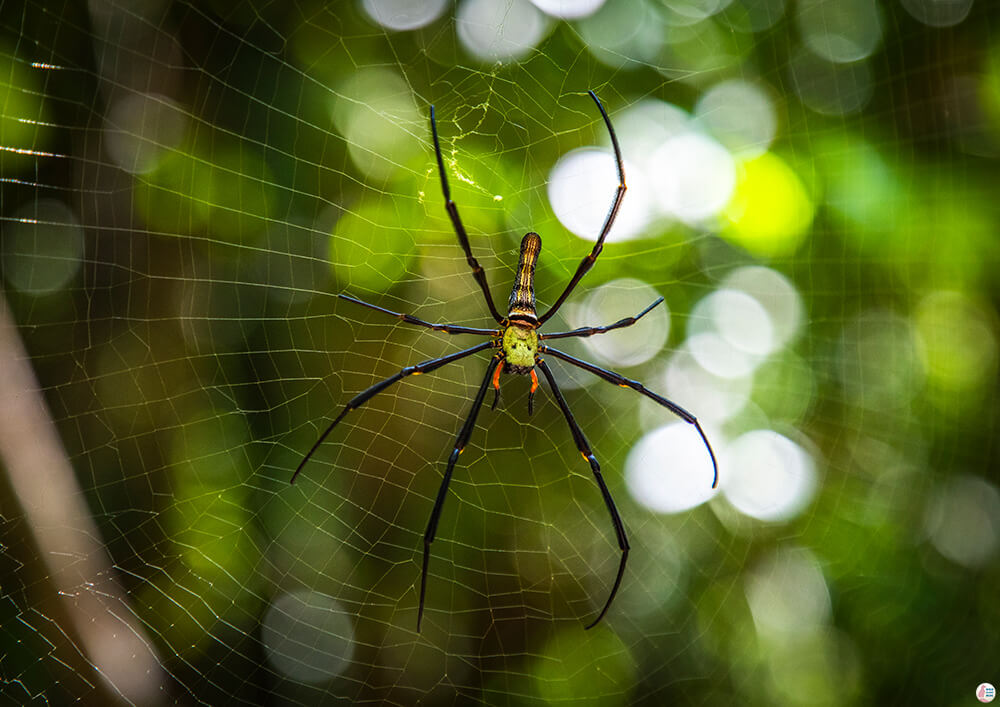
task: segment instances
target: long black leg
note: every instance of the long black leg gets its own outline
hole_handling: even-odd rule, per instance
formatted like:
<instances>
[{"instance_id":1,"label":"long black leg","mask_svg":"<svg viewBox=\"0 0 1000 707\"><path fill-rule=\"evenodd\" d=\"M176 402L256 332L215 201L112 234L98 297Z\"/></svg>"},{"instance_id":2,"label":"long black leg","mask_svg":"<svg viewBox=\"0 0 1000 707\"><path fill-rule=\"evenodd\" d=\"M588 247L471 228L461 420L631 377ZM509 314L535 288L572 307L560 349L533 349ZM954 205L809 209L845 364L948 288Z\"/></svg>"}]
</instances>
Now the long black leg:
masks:
<instances>
[{"instance_id":1,"label":"long black leg","mask_svg":"<svg viewBox=\"0 0 1000 707\"><path fill-rule=\"evenodd\" d=\"M497 310L488 285L485 272L472 253L467 233L459 215L456 204L451 199L450 189L445 170L436 124L434 108L433 104L430 108L430 118L435 151L446 208L461 246L464 251L473 276L483 292L486 302L491 314L497 323L503 323L503 318Z\"/></svg>"},{"instance_id":2,"label":"long black leg","mask_svg":"<svg viewBox=\"0 0 1000 707\"><path fill-rule=\"evenodd\" d=\"M649 390L637 381L628 379L617 373L597 366L546 346L540 346L538 351L550 354L577 367L590 372L605 380L621 387L628 387L653 400L696 428L702 439L710 455L714 472L712 488L716 487L718 479L718 470L716 458L707 437L696 417L675 403Z\"/></svg>"},{"instance_id":3,"label":"long black leg","mask_svg":"<svg viewBox=\"0 0 1000 707\"><path fill-rule=\"evenodd\" d=\"M424 546L417 626L419 634L424 606L431 544L435 538L443 504L457 459L464 449L470 437L494 371L500 362L500 356L495 356L491 361L464 424L457 437L444 474L424 536Z\"/></svg>"},{"instance_id":4,"label":"long black leg","mask_svg":"<svg viewBox=\"0 0 1000 707\"><path fill-rule=\"evenodd\" d=\"M491 336L498 336L501 331L494 329L474 328L445 324L430 323L405 313L399 313L374 305L344 294L338 294L339 298L398 318L406 323L422 326L433 330L445 332L449 334L473 334Z\"/></svg>"},{"instance_id":5,"label":"long black leg","mask_svg":"<svg viewBox=\"0 0 1000 707\"><path fill-rule=\"evenodd\" d=\"M302 459L292 477L290 481L293 485L300 472L322 443L342 419L351 411L359 407L376 395L395 383L410 375L417 375L430 372L455 361L493 346L493 341L488 341L467 349L442 357L425 361L412 366L405 367L398 373L380 382L373 385L350 400L341 412L319 437L311 448Z\"/></svg>"},{"instance_id":6,"label":"long black leg","mask_svg":"<svg viewBox=\"0 0 1000 707\"><path fill-rule=\"evenodd\" d=\"M547 334L539 334L538 338L542 340L575 337L587 337L616 329L623 328L633 325L640 319L662 302L665 298L661 297L654 302L641 312L634 316L624 318L610 325L594 327L586 327L580 328L570 331Z\"/></svg>"},{"instance_id":7,"label":"long black leg","mask_svg":"<svg viewBox=\"0 0 1000 707\"><path fill-rule=\"evenodd\" d=\"M610 135L615 155L619 183L611 206L596 242L591 252L581 262L566 288L549 310L538 319L540 325L553 316L572 292L580 280L592 267L603 248L603 244L616 218L625 194L626 189L623 160L617 138L609 117L603 105L592 90L588 92L600 111Z\"/></svg>"},{"instance_id":8,"label":"long black leg","mask_svg":"<svg viewBox=\"0 0 1000 707\"><path fill-rule=\"evenodd\" d=\"M540 358L536 358L536 366L541 369L549 384L554 396L566 419L577 447L583 457L590 465L606 506L610 514L620 549L622 553L618 570L611 592L603 608L595 620L585 627L589 630L602 619L608 610L621 584L630 547L626 535L623 523L602 475L599 464L594 456L584 435L563 396L547 364Z\"/></svg>"}]
</instances>

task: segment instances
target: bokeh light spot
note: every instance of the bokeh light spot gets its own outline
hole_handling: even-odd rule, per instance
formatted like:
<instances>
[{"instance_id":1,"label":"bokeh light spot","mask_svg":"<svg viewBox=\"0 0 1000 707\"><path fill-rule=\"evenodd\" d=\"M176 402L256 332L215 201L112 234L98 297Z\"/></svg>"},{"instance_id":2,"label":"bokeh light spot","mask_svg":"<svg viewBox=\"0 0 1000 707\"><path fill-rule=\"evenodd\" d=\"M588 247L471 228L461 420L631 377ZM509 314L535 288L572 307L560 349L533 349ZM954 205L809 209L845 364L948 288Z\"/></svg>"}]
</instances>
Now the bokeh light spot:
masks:
<instances>
[{"instance_id":1,"label":"bokeh light spot","mask_svg":"<svg viewBox=\"0 0 1000 707\"><path fill-rule=\"evenodd\" d=\"M686 422L678 421L658 428L645 435L629 452L625 465L626 484L634 500L648 509L661 513L679 513L700 505L714 496L717 490L712 488L714 471L708 451L694 427ZM718 455L719 447L716 442L715 450Z\"/></svg>"},{"instance_id":2,"label":"bokeh light spot","mask_svg":"<svg viewBox=\"0 0 1000 707\"><path fill-rule=\"evenodd\" d=\"M135 200L140 213L151 228L174 234L194 234L204 230L211 234L212 241L220 244L257 245L263 241L269 221L273 217L279 189L268 163L248 141L238 141L219 133L208 133L203 139L188 135L178 148L163 152L150 173L136 176Z\"/></svg>"},{"instance_id":3,"label":"bokeh light spot","mask_svg":"<svg viewBox=\"0 0 1000 707\"><path fill-rule=\"evenodd\" d=\"M897 227L901 217L900 209L905 207L904 187L899 176L878 148L862 137L847 133L824 141L817 151L824 179L824 199L829 206L848 226L842 230L858 248L868 252L882 254L892 246L894 240L885 238L884 234Z\"/></svg>"},{"instance_id":4,"label":"bokeh light spot","mask_svg":"<svg viewBox=\"0 0 1000 707\"><path fill-rule=\"evenodd\" d=\"M604 3L595 13L578 21L577 26L586 48L600 62L613 68L634 68L655 59L661 50L664 42L664 35L656 21L657 17L653 8L643 0L616 0Z\"/></svg>"},{"instance_id":5,"label":"bokeh light spot","mask_svg":"<svg viewBox=\"0 0 1000 707\"><path fill-rule=\"evenodd\" d=\"M446 0L363 0L362 5L367 14L376 22L387 29L399 31L413 30L428 25L440 16L449 2Z\"/></svg>"},{"instance_id":6,"label":"bokeh light spot","mask_svg":"<svg viewBox=\"0 0 1000 707\"><path fill-rule=\"evenodd\" d=\"M968 475L960 475L945 482L942 487L929 495L929 502L925 516L925 528L934 547L943 555L958 564L972 568L980 567L996 556L1000 541L1000 493L994 485L979 477Z\"/></svg>"},{"instance_id":7,"label":"bokeh light spot","mask_svg":"<svg viewBox=\"0 0 1000 707\"><path fill-rule=\"evenodd\" d=\"M807 360L790 351L786 351L776 356L772 356L753 373L753 400L759 406L760 412L770 420L778 420L788 423L795 423L804 418L817 397L817 376L813 365Z\"/></svg>"},{"instance_id":8,"label":"bokeh light spot","mask_svg":"<svg viewBox=\"0 0 1000 707\"><path fill-rule=\"evenodd\" d=\"M105 143L108 153L118 166L130 173L143 174L154 170L165 151L177 147L183 138L188 120L181 107L167 97L157 94L129 94L112 104L105 122Z\"/></svg>"},{"instance_id":9,"label":"bokeh light spot","mask_svg":"<svg viewBox=\"0 0 1000 707\"><path fill-rule=\"evenodd\" d=\"M616 115L614 121L624 153L637 162L648 172L653 163L653 156L657 148L669 139L693 131L692 120L688 113L675 105L664 101L652 99L644 99L622 111L620 116Z\"/></svg>"},{"instance_id":10,"label":"bokeh light spot","mask_svg":"<svg viewBox=\"0 0 1000 707\"><path fill-rule=\"evenodd\" d=\"M720 289L705 298L702 302L710 316L715 329L726 342L736 349L758 356L766 356L776 348L776 338L774 334L774 327L769 313L757 299L746 293L738 290Z\"/></svg>"},{"instance_id":11,"label":"bokeh light spot","mask_svg":"<svg viewBox=\"0 0 1000 707\"><path fill-rule=\"evenodd\" d=\"M849 635L825 625L821 629L789 635L776 635L769 640L761 641L766 668L758 671L767 677L761 684L769 692L765 703L769 705L808 705L812 707L833 707L864 702L862 680L865 674L859 649Z\"/></svg>"},{"instance_id":12,"label":"bokeh light spot","mask_svg":"<svg viewBox=\"0 0 1000 707\"><path fill-rule=\"evenodd\" d=\"M766 153L761 156L741 164L735 193L725 212L729 224L721 234L728 240L757 255L768 256L788 255L794 252L805 238L813 219L814 205L799 177L782 159L772 153Z\"/></svg>"},{"instance_id":13,"label":"bokeh light spot","mask_svg":"<svg viewBox=\"0 0 1000 707\"><path fill-rule=\"evenodd\" d=\"M839 354L841 383L851 404L871 410L884 411L897 409L908 404L921 388L924 380L924 369L918 353L917 341L911 321L892 313L883 311L870 311L860 315L845 325L842 331Z\"/></svg>"},{"instance_id":14,"label":"bokeh light spot","mask_svg":"<svg viewBox=\"0 0 1000 707\"><path fill-rule=\"evenodd\" d=\"M821 115L847 115L857 113L869 103L874 91L874 81L869 63L862 61L845 64L832 63L804 49L800 49L792 55L787 66L792 86L804 105Z\"/></svg>"},{"instance_id":15,"label":"bokeh light spot","mask_svg":"<svg viewBox=\"0 0 1000 707\"><path fill-rule=\"evenodd\" d=\"M838 63L854 62L870 56L880 43L882 34L881 12L874 0L802 0L798 3L797 20L800 31L808 47L821 58Z\"/></svg>"},{"instance_id":16,"label":"bokeh light spot","mask_svg":"<svg viewBox=\"0 0 1000 707\"><path fill-rule=\"evenodd\" d=\"M667 25L666 38L668 62L659 68L660 72L668 77L698 85L711 82L722 76L739 72L738 68L752 48L752 44L747 37L721 25L712 18L699 21L686 21L674 12L675 22Z\"/></svg>"},{"instance_id":17,"label":"bokeh light spot","mask_svg":"<svg viewBox=\"0 0 1000 707\"><path fill-rule=\"evenodd\" d=\"M703 424L707 421L721 422L739 413L748 402L752 385L751 377L724 377L709 370L700 364L694 350L695 346L694 337L689 337L682 348L670 359L665 376L665 386L671 398L680 401L697 401L697 415Z\"/></svg>"},{"instance_id":18,"label":"bokeh light spot","mask_svg":"<svg viewBox=\"0 0 1000 707\"><path fill-rule=\"evenodd\" d=\"M562 19L579 19L593 14L605 4L605 0L530 0L533 4L548 15Z\"/></svg>"},{"instance_id":19,"label":"bokeh light spot","mask_svg":"<svg viewBox=\"0 0 1000 707\"><path fill-rule=\"evenodd\" d=\"M374 198L355 205L351 211L343 215L333 227L333 237L330 243L330 260L338 280L346 285L363 290L378 292L388 291L412 270L412 261L417 254L412 229L418 226L423 215L414 203L392 199L396 204L391 208L386 208L381 198Z\"/></svg>"},{"instance_id":20,"label":"bokeh light spot","mask_svg":"<svg viewBox=\"0 0 1000 707\"><path fill-rule=\"evenodd\" d=\"M796 443L774 431L761 429L745 433L730 443L720 462L722 489L728 501L743 514L764 521L786 521L798 515L810 502L815 492L817 483L815 465L810 455Z\"/></svg>"},{"instance_id":21,"label":"bokeh light spot","mask_svg":"<svg viewBox=\"0 0 1000 707\"><path fill-rule=\"evenodd\" d=\"M662 211L688 224L697 225L717 214L731 198L736 181L736 171L732 157L726 149L707 136L694 132L686 132L666 140L652 156L649 175L656 199Z\"/></svg>"},{"instance_id":22,"label":"bokeh light spot","mask_svg":"<svg viewBox=\"0 0 1000 707\"><path fill-rule=\"evenodd\" d=\"M20 207L4 225L1 241L3 260L0 266L7 282L22 292L38 296L52 293L65 287L80 269L85 246L83 230L74 212L63 202L51 199L40 199Z\"/></svg>"},{"instance_id":23,"label":"bokeh light spot","mask_svg":"<svg viewBox=\"0 0 1000 707\"><path fill-rule=\"evenodd\" d=\"M569 152L561 157L550 173L548 185L548 196L554 212L562 225L581 238L592 241L599 233L618 186L617 170L612 152L593 148L584 148ZM638 237L649 220L648 198L642 180L635 180L636 188L630 188L606 242L618 242ZM633 174L629 164L625 163L626 175Z\"/></svg>"},{"instance_id":24,"label":"bokeh light spot","mask_svg":"<svg viewBox=\"0 0 1000 707\"><path fill-rule=\"evenodd\" d=\"M757 564L747 578L745 589L747 599L758 632L766 637L782 638L812 632L823 626L829 619L831 612L831 601L829 591L821 569L815 556L807 550L799 547L785 547L777 549Z\"/></svg>"},{"instance_id":25,"label":"bokeh light spot","mask_svg":"<svg viewBox=\"0 0 1000 707\"><path fill-rule=\"evenodd\" d=\"M748 378L762 361L763 357L735 347L717 331L706 331L701 333L690 335L686 343L688 348L700 366L712 374L725 379Z\"/></svg>"},{"instance_id":26,"label":"bokeh light spot","mask_svg":"<svg viewBox=\"0 0 1000 707\"><path fill-rule=\"evenodd\" d=\"M784 14L786 8L787 0L743 0L730 6L737 10L728 17L725 12L722 17L729 21L730 25L743 31L760 32L769 29L777 23Z\"/></svg>"},{"instance_id":27,"label":"bokeh light spot","mask_svg":"<svg viewBox=\"0 0 1000 707\"><path fill-rule=\"evenodd\" d=\"M733 0L662 0L665 11L665 21L672 25L692 25L703 21L721 11L730 4Z\"/></svg>"},{"instance_id":28,"label":"bokeh light spot","mask_svg":"<svg viewBox=\"0 0 1000 707\"><path fill-rule=\"evenodd\" d=\"M768 315L773 337L773 350L788 343L798 332L802 324L804 307L801 296L793 284L783 275L775 270L760 266L745 266L735 270L724 279L720 289L738 290L750 295L765 309Z\"/></svg>"},{"instance_id":29,"label":"bokeh light spot","mask_svg":"<svg viewBox=\"0 0 1000 707\"><path fill-rule=\"evenodd\" d=\"M285 676L301 682L314 684L327 681L341 674L350 663L353 654L354 638L351 620L334 598L315 592L300 590L280 595L270 606L262 621L261 640L269 662Z\"/></svg>"},{"instance_id":30,"label":"bokeh light spot","mask_svg":"<svg viewBox=\"0 0 1000 707\"><path fill-rule=\"evenodd\" d=\"M371 68L355 72L342 84L333 109L333 121L347 141L348 151L353 162L362 173L374 178L394 177L408 161L419 159L423 154L423 141L428 131L426 116L417 109L410 87L398 73L382 68Z\"/></svg>"},{"instance_id":31,"label":"bokeh light spot","mask_svg":"<svg viewBox=\"0 0 1000 707\"><path fill-rule=\"evenodd\" d=\"M773 141L777 130L777 120L773 104L768 94L757 85L741 80L727 80L712 87L699 100L695 107L694 116L702 126L738 157L751 158L764 153Z\"/></svg>"},{"instance_id":32,"label":"bokeh light spot","mask_svg":"<svg viewBox=\"0 0 1000 707\"><path fill-rule=\"evenodd\" d=\"M935 291L926 295L919 304L915 316L915 323L921 339L923 356L929 382L946 391L959 392L978 390L991 387L997 371L998 357L997 327L996 316L985 304L958 292L950 291Z\"/></svg>"},{"instance_id":33,"label":"bokeh light spot","mask_svg":"<svg viewBox=\"0 0 1000 707\"><path fill-rule=\"evenodd\" d=\"M457 11L456 25L459 40L469 53L483 61L490 61L521 58L526 55L541 41L548 29L549 23L545 15L527 0L463 0Z\"/></svg>"},{"instance_id":34,"label":"bokeh light spot","mask_svg":"<svg viewBox=\"0 0 1000 707\"><path fill-rule=\"evenodd\" d=\"M630 651L618 636L604 625L600 625L581 635L579 628L559 631L545 644L541 654L537 656L531 670L534 680L536 693L549 704L588 704L611 707L622 704L637 678L637 665Z\"/></svg>"},{"instance_id":35,"label":"bokeh light spot","mask_svg":"<svg viewBox=\"0 0 1000 707\"><path fill-rule=\"evenodd\" d=\"M666 342L670 326L669 311L665 302L658 305L635 324L617 331L584 339L584 344L589 351L610 364L621 366L633 366L646 362L657 354ZM657 299L660 295L654 288L637 279L625 278L604 284L589 294L582 308L580 316L586 326L610 324L623 318L637 314Z\"/></svg>"},{"instance_id":36,"label":"bokeh light spot","mask_svg":"<svg viewBox=\"0 0 1000 707\"><path fill-rule=\"evenodd\" d=\"M968 16L973 4L973 0L900 0L903 7L917 20L929 26L936 27L951 27L961 22Z\"/></svg>"}]
</instances>

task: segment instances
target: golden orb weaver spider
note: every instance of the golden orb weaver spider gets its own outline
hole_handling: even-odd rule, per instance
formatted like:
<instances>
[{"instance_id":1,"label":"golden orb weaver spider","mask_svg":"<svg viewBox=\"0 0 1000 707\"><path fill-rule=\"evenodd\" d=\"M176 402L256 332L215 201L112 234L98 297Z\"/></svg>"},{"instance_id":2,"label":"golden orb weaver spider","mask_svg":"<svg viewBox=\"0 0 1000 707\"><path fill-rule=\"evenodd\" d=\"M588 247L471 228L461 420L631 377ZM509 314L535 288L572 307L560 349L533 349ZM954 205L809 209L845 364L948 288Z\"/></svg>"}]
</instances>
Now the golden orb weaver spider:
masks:
<instances>
[{"instance_id":1,"label":"golden orb weaver spider","mask_svg":"<svg viewBox=\"0 0 1000 707\"><path fill-rule=\"evenodd\" d=\"M613 602L622 580L630 547L622 521L594 454L541 354L548 354L621 387L630 388L653 400L696 428L710 455L713 467L713 488L717 485L718 473L716 458L706 435L695 417L675 403L645 388L641 383L564 353L540 342L560 338L592 336L632 325L663 301L663 296L636 315L605 326L585 327L563 332L543 334L537 331L556 313L595 262L619 211L626 189L623 161L617 137L605 108L595 93L588 91L600 112L611 138L619 181L612 204L592 251L581 262L567 286L549 310L540 316L536 314L534 288L535 266L542 246L538 233L528 232L521 241L519 262L506 316L501 316L494 303L483 268L472 254L468 236L451 195L440 147L433 105L429 112L437 163L446 209L475 280L481 289L490 313L500 328L492 329L430 323L405 313L397 313L343 294L337 295L342 299L398 318L404 322L451 334L471 334L491 337L488 341L452 354L413 365L357 394L325 430L300 462L291 479L291 484L325 439L347 414L405 377L430 372L471 355L489 349L496 349L469 412L453 446L425 533L417 624L419 633L424 609L430 552L455 464L469 440L482 404L491 384L495 391L492 409L496 408L500 395L500 373L531 375L531 387L528 399L529 416L533 410L533 396L540 385L534 368L541 370L566 421L579 452L589 464L611 518L621 554L619 566L609 597L597 617L586 628L592 628L604 617Z\"/></svg>"}]
</instances>

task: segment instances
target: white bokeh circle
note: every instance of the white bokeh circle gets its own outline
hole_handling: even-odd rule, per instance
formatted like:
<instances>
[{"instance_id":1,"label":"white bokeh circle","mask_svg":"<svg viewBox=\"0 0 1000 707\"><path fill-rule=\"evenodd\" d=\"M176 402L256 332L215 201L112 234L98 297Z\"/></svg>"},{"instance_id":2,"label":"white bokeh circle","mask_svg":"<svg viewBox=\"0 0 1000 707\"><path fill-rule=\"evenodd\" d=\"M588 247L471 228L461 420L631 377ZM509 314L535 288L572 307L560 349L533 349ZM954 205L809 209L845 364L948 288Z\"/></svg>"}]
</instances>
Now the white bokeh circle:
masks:
<instances>
[{"instance_id":1,"label":"white bokeh circle","mask_svg":"<svg viewBox=\"0 0 1000 707\"><path fill-rule=\"evenodd\" d=\"M786 521L798 515L811 501L817 486L815 463L810 455L798 444L772 430L761 429L745 433L730 443L720 464L725 471L721 485L726 498L736 509L745 515L764 521Z\"/></svg>"}]
</instances>

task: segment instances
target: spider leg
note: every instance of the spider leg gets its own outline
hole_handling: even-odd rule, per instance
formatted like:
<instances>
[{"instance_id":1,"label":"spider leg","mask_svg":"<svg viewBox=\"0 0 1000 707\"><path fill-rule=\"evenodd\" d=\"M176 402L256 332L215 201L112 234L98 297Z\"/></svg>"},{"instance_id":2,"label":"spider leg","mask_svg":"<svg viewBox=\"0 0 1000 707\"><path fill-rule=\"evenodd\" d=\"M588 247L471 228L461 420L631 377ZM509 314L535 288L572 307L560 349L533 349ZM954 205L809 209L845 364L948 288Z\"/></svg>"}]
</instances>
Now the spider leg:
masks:
<instances>
[{"instance_id":1,"label":"spider leg","mask_svg":"<svg viewBox=\"0 0 1000 707\"><path fill-rule=\"evenodd\" d=\"M500 362L500 356L495 356L491 360L468 415L457 437L452 451L449 457L445 473L439 488L432 512L424 536L424 547L417 624L417 631L419 634L425 601L427 576L431 544L435 538L443 504L457 459L464 449L471 435L477 416L485 397L493 374Z\"/></svg>"},{"instance_id":2,"label":"spider leg","mask_svg":"<svg viewBox=\"0 0 1000 707\"><path fill-rule=\"evenodd\" d=\"M430 323L405 313L398 313L344 294L338 294L339 298L398 318L406 323L422 326L433 330L440 331L450 334L472 334L492 336L500 335L500 330L480 328L474 328L445 324Z\"/></svg>"},{"instance_id":3,"label":"spider leg","mask_svg":"<svg viewBox=\"0 0 1000 707\"><path fill-rule=\"evenodd\" d=\"M539 340L575 337L587 337L616 329L628 327L634 324L640 319L662 302L665 298L661 297L654 302L641 312L634 316L624 318L610 325L594 327L584 327L576 329L570 331L547 334L539 334Z\"/></svg>"},{"instance_id":4,"label":"spider leg","mask_svg":"<svg viewBox=\"0 0 1000 707\"><path fill-rule=\"evenodd\" d=\"M359 407L376 395L397 382L410 375L417 375L430 372L448 364L493 346L493 341L488 341L458 352L438 358L425 361L412 366L405 367L398 373L373 385L350 400L339 414L320 436L303 458L292 476L290 483L294 484L295 480L306 464L326 438L343 418L351 411Z\"/></svg>"},{"instance_id":5,"label":"spider leg","mask_svg":"<svg viewBox=\"0 0 1000 707\"><path fill-rule=\"evenodd\" d=\"M609 133L614 150L619 182L613 201L593 249L581 262L566 288L549 310L539 318L539 326L548 320L562 305L582 278L592 267L603 248L603 244L616 218L625 194L626 189L623 160L617 138L609 117L603 105L592 90L588 92L600 111Z\"/></svg>"},{"instance_id":6,"label":"spider leg","mask_svg":"<svg viewBox=\"0 0 1000 707\"><path fill-rule=\"evenodd\" d=\"M584 435L563 396L548 366L541 358L536 357L536 366L541 369L568 424L577 447L583 457L590 465L606 506L609 511L621 552L619 568L610 594L603 608L595 620L585 627L589 629L599 623L608 610L621 584L630 547L626 535L623 523L607 486L602 476L599 464L592 452Z\"/></svg>"},{"instance_id":7,"label":"spider leg","mask_svg":"<svg viewBox=\"0 0 1000 707\"><path fill-rule=\"evenodd\" d=\"M500 400L500 385L499 381L502 368L498 366L495 371L492 381L492 385L495 390L495 396L491 406L491 410L495 410Z\"/></svg>"},{"instance_id":8,"label":"spider leg","mask_svg":"<svg viewBox=\"0 0 1000 707\"><path fill-rule=\"evenodd\" d=\"M550 354L566 362L592 373L605 380L621 387L630 388L653 400L696 428L708 451L713 465L713 479L712 488L716 487L718 479L718 470L716 458L713 450L701 426L696 417L675 403L649 390L637 381L629 379L615 372L597 366L546 346L540 346L538 351Z\"/></svg>"},{"instance_id":9,"label":"spider leg","mask_svg":"<svg viewBox=\"0 0 1000 707\"><path fill-rule=\"evenodd\" d=\"M489 289L485 272L482 267L472 253L467 233L459 215L456 204L452 201L440 146L436 124L434 108L433 104L430 108L430 119L436 156L446 209L448 213L461 246L463 249L475 280L481 289L491 314L497 323L503 323L504 319L497 310Z\"/></svg>"}]
</instances>

